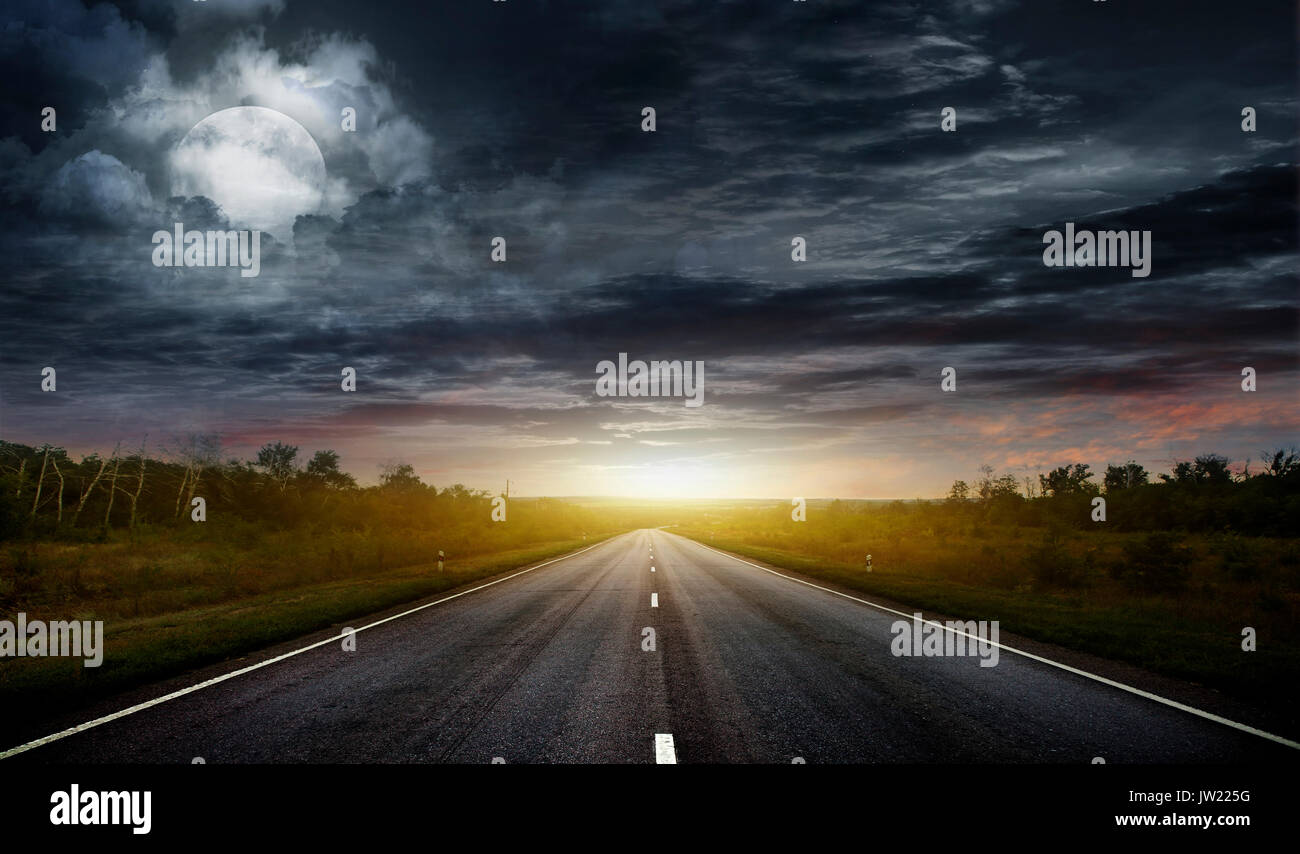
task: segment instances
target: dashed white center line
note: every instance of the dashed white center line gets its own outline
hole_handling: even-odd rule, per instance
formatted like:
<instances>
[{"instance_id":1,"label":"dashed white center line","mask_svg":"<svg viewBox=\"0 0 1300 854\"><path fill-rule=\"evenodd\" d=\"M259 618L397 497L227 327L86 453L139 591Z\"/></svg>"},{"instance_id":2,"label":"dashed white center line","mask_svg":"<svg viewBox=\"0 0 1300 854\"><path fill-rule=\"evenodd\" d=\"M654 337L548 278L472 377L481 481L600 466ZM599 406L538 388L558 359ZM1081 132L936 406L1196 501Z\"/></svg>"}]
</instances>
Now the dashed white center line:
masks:
<instances>
[{"instance_id":1,"label":"dashed white center line","mask_svg":"<svg viewBox=\"0 0 1300 854\"><path fill-rule=\"evenodd\" d=\"M658 597L657 593L651 593L651 607L658 607L659 603L658 602Z\"/></svg>"},{"instance_id":2,"label":"dashed white center line","mask_svg":"<svg viewBox=\"0 0 1300 854\"><path fill-rule=\"evenodd\" d=\"M655 754L656 764L677 764L673 736L670 734L655 734Z\"/></svg>"},{"instance_id":3,"label":"dashed white center line","mask_svg":"<svg viewBox=\"0 0 1300 854\"><path fill-rule=\"evenodd\" d=\"M655 572L656 570L656 568L652 565L650 570L651 572Z\"/></svg>"}]
</instances>

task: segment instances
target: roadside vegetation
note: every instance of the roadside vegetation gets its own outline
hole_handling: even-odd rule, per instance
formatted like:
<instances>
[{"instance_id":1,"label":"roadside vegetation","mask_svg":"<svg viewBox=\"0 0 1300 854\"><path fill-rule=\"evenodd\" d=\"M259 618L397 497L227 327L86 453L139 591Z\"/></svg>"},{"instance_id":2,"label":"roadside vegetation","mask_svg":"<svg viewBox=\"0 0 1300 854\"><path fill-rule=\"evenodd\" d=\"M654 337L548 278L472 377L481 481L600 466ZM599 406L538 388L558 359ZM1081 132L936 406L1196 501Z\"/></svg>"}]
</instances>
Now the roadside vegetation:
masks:
<instances>
[{"instance_id":1,"label":"roadside vegetation","mask_svg":"<svg viewBox=\"0 0 1300 854\"><path fill-rule=\"evenodd\" d=\"M295 446L269 443L251 461L228 458L216 436L192 434L149 447L73 459L61 448L0 442L0 619L105 621L105 663L86 669L77 658L0 658L0 704L12 722L37 720L117 691L227 659L577 549L628 529L664 525L712 545L911 606L968 619L999 619L1004 630L1207 684L1275 711L1294 709L1300 669L1300 456L1289 450L1269 452L1254 470L1232 471L1224 458L1208 453L1155 477L1133 462L1095 474L1085 465L1064 466L1030 480L983 469L969 482L955 481L946 499L884 502L813 500L798 523L788 501L635 501L619 499L510 499L505 523L493 522L493 495L456 484L437 489L397 460L382 467L377 485L359 487L332 450L302 460ZM1256 632L1257 651L1243 652L1243 628ZM1097 496L1106 499L1106 521L1093 521ZM205 521L194 521L200 498Z\"/></svg>"},{"instance_id":2,"label":"roadside vegetation","mask_svg":"<svg viewBox=\"0 0 1300 854\"><path fill-rule=\"evenodd\" d=\"M1300 457L1292 450L1265 453L1263 466L1234 473L1223 458L1209 453L1154 479L1136 463L1109 467L1099 478L1085 465L1065 466L1029 481L984 468L971 482L956 481L946 500L878 502L810 501L804 522L793 521L789 502L711 508L688 517L674 530L720 548L906 604L968 619L999 619L1003 630L1146 667L1154 671L1209 685L1276 711L1291 708L1300 684ZM1106 499L1106 521L1092 521L1095 497ZM1243 651L1243 629L1255 629L1257 651Z\"/></svg>"},{"instance_id":3,"label":"roadside vegetation","mask_svg":"<svg viewBox=\"0 0 1300 854\"><path fill-rule=\"evenodd\" d=\"M377 486L359 487L333 451L320 451L304 462L292 446L270 443L251 462L224 458L217 436L195 435L177 438L166 448L71 459L63 449L0 442L0 619L104 620L105 658L100 668L84 668L79 658L0 658L0 706L38 715L214 662L579 548L649 521L628 509L610 513L551 499L510 499L505 522L493 522L492 495L456 484L439 489L422 481L410 465L396 462L383 466ZM203 499L205 522L193 521L197 498Z\"/></svg>"}]
</instances>

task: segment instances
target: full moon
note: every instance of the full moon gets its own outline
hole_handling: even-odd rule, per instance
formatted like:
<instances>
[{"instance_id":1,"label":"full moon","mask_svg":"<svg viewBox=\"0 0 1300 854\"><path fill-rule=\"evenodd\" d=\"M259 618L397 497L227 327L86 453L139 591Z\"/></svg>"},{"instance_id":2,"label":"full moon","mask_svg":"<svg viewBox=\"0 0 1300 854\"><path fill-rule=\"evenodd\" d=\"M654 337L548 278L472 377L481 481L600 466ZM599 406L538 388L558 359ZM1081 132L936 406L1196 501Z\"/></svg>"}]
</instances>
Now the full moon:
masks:
<instances>
[{"instance_id":1,"label":"full moon","mask_svg":"<svg viewBox=\"0 0 1300 854\"><path fill-rule=\"evenodd\" d=\"M183 196L206 196L222 208L234 229L256 229L269 232L284 241L290 237L295 216L317 212L322 202L326 175L323 157L311 134L299 123L280 112L264 107L242 106L217 111L196 124L181 141L171 155L171 193Z\"/></svg>"}]
</instances>

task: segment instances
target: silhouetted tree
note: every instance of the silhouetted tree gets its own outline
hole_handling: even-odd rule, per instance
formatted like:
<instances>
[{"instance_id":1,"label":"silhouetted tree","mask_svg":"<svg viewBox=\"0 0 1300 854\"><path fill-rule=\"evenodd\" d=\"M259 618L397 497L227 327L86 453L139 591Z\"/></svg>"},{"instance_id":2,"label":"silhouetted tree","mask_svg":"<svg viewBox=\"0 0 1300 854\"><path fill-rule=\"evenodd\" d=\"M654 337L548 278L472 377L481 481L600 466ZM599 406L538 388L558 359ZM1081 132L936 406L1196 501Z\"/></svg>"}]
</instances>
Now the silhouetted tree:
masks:
<instances>
[{"instance_id":1,"label":"silhouetted tree","mask_svg":"<svg viewBox=\"0 0 1300 854\"><path fill-rule=\"evenodd\" d=\"M1084 494L1096 492L1096 485L1090 482L1093 475L1088 464L1077 463L1072 466L1064 466L1054 469L1046 475L1039 475L1041 489L1043 494L1049 496L1057 496L1073 494Z\"/></svg>"},{"instance_id":2,"label":"silhouetted tree","mask_svg":"<svg viewBox=\"0 0 1300 854\"><path fill-rule=\"evenodd\" d=\"M387 490L397 492L412 492L427 489L426 485L421 482L412 465L400 462L391 462L381 465L380 486Z\"/></svg>"},{"instance_id":3,"label":"silhouetted tree","mask_svg":"<svg viewBox=\"0 0 1300 854\"><path fill-rule=\"evenodd\" d=\"M1262 456L1265 467L1263 474L1280 478L1286 478L1300 475L1300 454L1293 448L1280 448L1273 451L1262 451Z\"/></svg>"},{"instance_id":4,"label":"silhouetted tree","mask_svg":"<svg viewBox=\"0 0 1300 854\"><path fill-rule=\"evenodd\" d=\"M339 455L334 450L321 450L316 452L306 466L305 477L311 483L333 489L355 488L356 483L354 478L341 470L339 465L340 461Z\"/></svg>"},{"instance_id":5,"label":"silhouetted tree","mask_svg":"<svg viewBox=\"0 0 1300 854\"><path fill-rule=\"evenodd\" d=\"M1193 466L1193 478L1196 483L1202 483L1219 484L1231 482L1232 478L1231 473L1228 467L1229 463L1228 459L1220 455L1212 453L1196 457Z\"/></svg>"},{"instance_id":6,"label":"silhouetted tree","mask_svg":"<svg viewBox=\"0 0 1300 854\"><path fill-rule=\"evenodd\" d=\"M1149 476L1145 468L1133 461L1120 466L1108 465L1103 480L1104 487L1107 493L1123 489L1144 485L1149 482Z\"/></svg>"},{"instance_id":7,"label":"silhouetted tree","mask_svg":"<svg viewBox=\"0 0 1300 854\"><path fill-rule=\"evenodd\" d=\"M281 492L285 490L289 482L297 472L295 463L298 450L298 446L289 446L278 441L262 446L257 455L256 464L265 470L267 475L277 484Z\"/></svg>"}]
</instances>

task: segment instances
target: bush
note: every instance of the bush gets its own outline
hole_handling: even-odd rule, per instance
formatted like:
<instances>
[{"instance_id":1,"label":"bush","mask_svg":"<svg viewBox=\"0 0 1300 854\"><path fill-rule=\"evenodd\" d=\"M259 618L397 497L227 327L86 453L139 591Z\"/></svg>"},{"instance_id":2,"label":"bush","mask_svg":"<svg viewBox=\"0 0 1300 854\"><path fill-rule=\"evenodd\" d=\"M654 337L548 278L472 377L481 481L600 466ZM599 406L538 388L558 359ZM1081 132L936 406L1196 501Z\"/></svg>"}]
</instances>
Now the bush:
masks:
<instances>
[{"instance_id":1,"label":"bush","mask_svg":"<svg viewBox=\"0 0 1300 854\"><path fill-rule=\"evenodd\" d=\"M1215 548L1219 553L1222 570L1232 581L1249 582L1258 580L1261 568L1261 561L1249 544L1244 538L1234 534L1227 534L1217 538L1214 544Z\"/></svg>"},{"instance_id":2,"label":"bush","mask_svg":"<svg viewBox=\"0 0 1300 854\"><path fill-rule=\"evenodd\" d=\"M1166 532L1154 532L1125 544L1123 548L1123 561L1112 566L1112 576L1121 583L1133 590L1150 593L1173 593L1181 591L1187 584L1192 555L1176 535Z\"/></svg>"},{"instance_id":3,"label":"bush","mask_svg":"<svg viewBox=\"0 0 1300 854\"><path fill-rule=\"evenodd\" d=\"M1029 551L1026 557L1026 567L1036 582L1054 587L1071 588L1083 586L1087 579L1087 566L1084 560L1071 553L1068 542L1059 529L1053 528L1047 531L1040 543Z\"/></svg>"}]
</instances>

